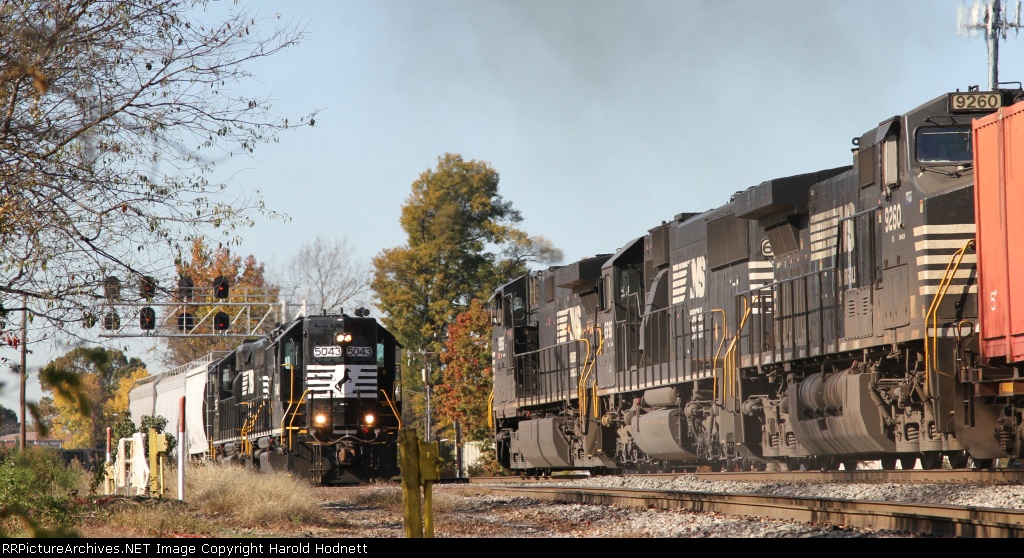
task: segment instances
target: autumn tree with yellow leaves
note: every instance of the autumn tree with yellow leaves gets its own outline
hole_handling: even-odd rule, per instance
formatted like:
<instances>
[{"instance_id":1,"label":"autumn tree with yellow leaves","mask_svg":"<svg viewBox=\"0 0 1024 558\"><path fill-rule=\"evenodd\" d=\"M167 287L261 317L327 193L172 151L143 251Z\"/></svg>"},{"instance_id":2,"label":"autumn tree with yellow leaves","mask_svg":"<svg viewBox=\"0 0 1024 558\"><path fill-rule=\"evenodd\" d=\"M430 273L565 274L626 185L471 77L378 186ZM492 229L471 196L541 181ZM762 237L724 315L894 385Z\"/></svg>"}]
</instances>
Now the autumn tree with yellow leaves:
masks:
<instances>
[{"instance_id":1,"label":"autumn tree with yellow leaves","mask_svg":"<svg viewBox=\"0 0 1024 558\"><path fill-rule=\"evenodd\" d=\"M52 437L66 440L66 448L103 448L106 440L106 428L128 414L128 394L136 380L150 376L144 363L136 358L129 358L120 351L96 347L79 347L47 363L40 371L41 384L45 395L39 404L36 419Z\"/></svg>"}]
</instances>

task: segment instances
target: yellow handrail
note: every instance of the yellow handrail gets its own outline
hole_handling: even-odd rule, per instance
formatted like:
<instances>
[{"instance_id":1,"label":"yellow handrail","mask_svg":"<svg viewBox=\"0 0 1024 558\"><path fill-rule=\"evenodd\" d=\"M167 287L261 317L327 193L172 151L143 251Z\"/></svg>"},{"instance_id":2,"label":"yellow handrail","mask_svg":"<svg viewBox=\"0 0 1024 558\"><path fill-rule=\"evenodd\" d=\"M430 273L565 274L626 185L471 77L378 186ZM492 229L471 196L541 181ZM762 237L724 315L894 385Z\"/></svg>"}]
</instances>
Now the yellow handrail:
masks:
<instances>
[{"instance_id":1,"label":"yellow handrail","mask_svg":"<svg viewBox=\"0 0 1024 558\"><path fill-rule=\"evenodd\" d=\"M493 388L493 371L492 374L492 389L488 399L487 405L488 409L488 418L487 416L488 424L488 428L492 431L494 427L493 410L494 389Z\"/></svg>"},{"instance_id":2,"label":"yellow handrail","mask_svg":"<svg viewBox=\"0 0 1024 558\"><path fill-rule=\"evenodd\" d=\"M249 415L243 423L241 430L241 436L242 450L243 454L248 455L251 453L251 443L248 438L248 433L255 424L258 419L259 413L267 401L266 399L262 399L259 405L254 412Z\"/></svg>"},{"instance_id":3,"label":"yellow handrail","mask_svg":"<svg viewBox=\"0 0 1024 558\"><path fill-rule=\"evenodd\" d=\"M734 397L737 393L733 388L736 388L737 378L736 354L738 346L738 342L742 334L742 330L753 308L753 303L757 301L762 295L758 294L748 304L746 295L743 298L745 309L736 332L724 357L723 376L723 405L726 399L731 393Z\"/></svg>"},{"instance_id":4,"label":"yellow handrail","mask_svg":"<svg viewBox=\"0 0 1024 558\"><path fill-rule=\"evenodd\" d=\"M577 385L578 407L580 418L581 421L585 420L586 404L586 390L584 382L585 382L587 367L590 361L590 341L585 337L579 340L586 342L587 347L581 372L579 375Z\"/></svg>"},{"instance_id":5,"label":"yellow handrail","mask_svg":"<svg viewBox=\"0 0 1024 558\"><path fill-rule=\"evenodd\" d=\"M590 372L588 372L586 380L589 380L589 376L596 364L596 356L603 354L603 345L604 343L603 332L598 326L597 331L599 339L597 350L595 352L594 362L591 367ZM592 387L592 393L591 395L592 401L597 401L597 383L596 380ZM594 418L599 418L600 411L599 406L596 404L592 406L593 411L592 414Z\"/></svg>"},{"instance_id":6,"label":"yellow handrail","mask_svg":"<svg viewBox=\"0 0 1024 558\"><path fill-rule=\"evenodd\" d=\"M282 436L285 430L284 423L285 418L287 417L289 412L292 412L291 418L289 422L287 430L288 432L288 450L291 451L293 443L292 436L292 432L294 429L292 425L296 416L298 405L301 405L309 391L308 389L304 391L299 400L295 403L296 407L296 412L291 411L292 407L292 403L290 403L288 408L282 418L281 422Z\"/></svg>"},{"instance_id":7,"label":"yellow handrail","mask_svg":"<svg viewBox=\"0 0 1024 558\"><path fill-rule=\"evenodd\" d=\"M713 359L712 365L713 383L713 401L717 402L717 361L722 348L724 346L725 336L724 334L727 330L727 313L722 309L711 309L709 313L721 313L723 316L723 326L722 328L723 334L717 350ZM715 328L715 331L717 335L717 328Z\"/></svg>"},{"instance_id":8,"label":"yellow handrail","mask_svg":"<svg viewBox=\"0 0 1024 558\"><path fill-rule=\"evenodd\" d=\"M925 321L925 371L924 382L926 395L931 395L930 374L932 370L941 375L951 377L951 375L938 370L936 355L937 351L937 315L940 304L946 293L967 251L975 245L973 238L955 253L948 264L936 293L926 314ZM934 334L930 336L929 332L930 328Z\"/></svg>"},{"instance_id":9,"label":"yellow handrail","mask_svg":"<svg viewBox=\"0 0 1024 558\"><path fill-rule=\"evenodd\" d=\"M399 429L402 429L402 421L400 416L394 405L392 403L385 390L381 389L380 391L391 409L393 413L396 417L398 421L398 425Z\"/></svg>"}]
</instances>

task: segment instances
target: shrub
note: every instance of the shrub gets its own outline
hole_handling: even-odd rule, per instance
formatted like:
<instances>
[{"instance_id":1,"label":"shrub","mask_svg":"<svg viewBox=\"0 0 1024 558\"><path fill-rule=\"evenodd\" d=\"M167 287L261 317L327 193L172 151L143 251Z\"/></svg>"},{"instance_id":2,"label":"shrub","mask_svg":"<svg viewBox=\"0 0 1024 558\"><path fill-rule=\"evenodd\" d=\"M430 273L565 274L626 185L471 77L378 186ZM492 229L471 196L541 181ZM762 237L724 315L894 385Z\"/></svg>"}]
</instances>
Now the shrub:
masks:
<instances>
[{"instance_id":1,"label":"shrub","mask_svg":"<svg viewBox=\"0 0 1024 558\"><path fill-rule=\"evenodd\" d=\"M27 448L26 450L11 452L0 464L0 534L28 532L33 535L58 534L68 535L74 517L75 503L71 495L77 493L78 488L85 485L83 471L79 468L67 468L58 454L53 450L41 448Z\"/></svg>"}]
</instances>

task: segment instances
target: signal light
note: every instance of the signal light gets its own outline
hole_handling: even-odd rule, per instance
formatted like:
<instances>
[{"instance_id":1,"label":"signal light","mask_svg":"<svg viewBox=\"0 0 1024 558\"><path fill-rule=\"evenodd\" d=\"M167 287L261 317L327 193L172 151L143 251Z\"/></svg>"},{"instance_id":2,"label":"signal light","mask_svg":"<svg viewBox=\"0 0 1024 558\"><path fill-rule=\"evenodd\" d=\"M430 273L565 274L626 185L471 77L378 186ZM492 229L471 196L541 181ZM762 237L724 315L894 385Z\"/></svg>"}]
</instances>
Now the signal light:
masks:
<instances>
[{"instance_id":1,"label":"signal light","mask_svg":"<svg viewBox=\"0 0 1024 558\"><path fill-rule=\"evenodd\" d=\"M107 300L115 300L120 298L120 280L114 276L107 276L104 281L104 295Z\"/></svg>"},{"instance_id":2,"label":"signal light","mask_svg":"<svg viewBox=\"0 0 1024 558\"><path fill-rule=\"evenodd\" d=\"M213 293L215 298L220 299L224 299L228 298L229 292L229 283L227 278L223 276L219 276L214 279L213 285L214 291Z\"/></svg>"},{"instance_id":3,"label":"signal light","mask_svg":"<svg viewBox=\"0 0 1024 558\"><path fill-rule=\"evenodd\" d=\"M177 293L179 297L184 300L190 300L193 295L194 282L189 276L183 276L179 279L178 284Z\"/></svg>"},{"instance_id":4,"label":"signal light","mask_svg":"<svg viewBox=\"0 0 1024 558\"><path fill-rule=\"evenodd\" d=\"M103 322L103 328L107 330L115 330L120 328L120 319L118 313L115 311L111 311L104 315Z\"/></svg>"},{"instance_id":5,"label":"signal light","mask_svg":"<svg viewBox=\"0 0 1024 558\"><path fill-rule=\"evenodd\" d=\"M145 276L141 278L140 289L140 294L143 298L150 299L154 297L156 293L157 282L156 279L150 276Z\"/></svg>"},{"instance_id":6,"label":"signal light","mask_svg":"<svg viewBox=\"0 0 1024 558\"><path fill-rule=\"evenodd\" d=\"M156 321L156 315L154 309L148 306L141 309L139 317L140 328L144 330L150 330L154 329Z\"/></svg>"},{"instance_id":7,"label":"signal light","mask_svg":"<svg viewBox=\"0 0 1024 558\"><path fill-rule=\"evenodd\" d=\"M194 328L195 322L194 316L191 314L186 312L178 316L177 322L179 330L186 332L190 331Z\"/></svg>"},{"instance_id":8,"label":"signal light","mask_svg":"<svg viewBox=\"0 0 1024 558\"><path fill-rule=\"evenodd\" d=\"M213 319L213 324L214 330L219 331L224 331L228 329L230 322L230 317L224 312L218 312Z\"/></svg>"}]
</instances>

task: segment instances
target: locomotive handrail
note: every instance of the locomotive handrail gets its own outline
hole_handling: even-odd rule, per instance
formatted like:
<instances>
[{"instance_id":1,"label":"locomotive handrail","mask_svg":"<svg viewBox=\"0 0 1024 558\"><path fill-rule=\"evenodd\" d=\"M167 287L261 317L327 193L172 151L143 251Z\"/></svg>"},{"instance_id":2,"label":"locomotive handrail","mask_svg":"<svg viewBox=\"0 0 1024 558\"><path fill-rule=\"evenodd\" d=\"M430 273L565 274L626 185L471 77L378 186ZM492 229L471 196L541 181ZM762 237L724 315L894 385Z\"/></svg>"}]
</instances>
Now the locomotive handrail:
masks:
<instances>
[{"instance_id":1,"label":"locomotive handrail","mask_svg":"<svg viewBox=\"0 0 1024 558\"><path fill-rule=\"evenodd\" d=\"M590 375L596 365L596 356L602 353L604 340L602 330L597 327L596 332L599 338L593 358L590 357L590 344L588 339L584 338L583 340L587 341L587 357L584 364L584 370L578 383L579 405L579 410L582 429L586 419L587 403L586 399L587 393L587 389L586 384L589 380ZM596 387L596 381L591 390L591 401L597 401ZM597 405L592 405L590 408L595 419L598 415L598 409Z\"/></svg>"},{"instance_id":2,"label":"locomotive handrail","mask_svg":"<svg viewBox=\"0 0 1024 558\"><path fill-rule=\"evenodd\" d=\"M384 397L387 403L396 417L398 421L398 425L399 429L402 429L402 421L400 416L396 409L392 403L385 390L381 389L380 391Z\"/></svg>"},{"instance_id":3,"label":"locomotive handrail","mask_svg":"<svg viewBox=\"0 0 1024 558\"><path fill-rule=\"evenodd\" d=\"M931 396L930 374L932 370L941 375L952 378L952 374L948 374L939 370L936 357L937 351L937 319L938 309L967 251L975 245L975 240L972 239L954 253L948 264L938 289L933 299L925 318L925 373L924 382L926 395ZM928 335L931 329L933 335Z\"/></svg>"},{"instance_id":4,"label":"locomotive handrail","mask_svg":"<svg viewBox=\"0 0 1024 558\"><path fill-rule=\"evenodd\" d=\"M737 371L736 362L736 354L739 340L742 334L742 330L754 306L753 305L762 295L758 294L748 304L746 296L742 297L745 309L737 329L736 335L733 337L729 347L724 358L723 375L723 404L732 391L730 388L735 386L735 375Z\"/></svg>"},{"instance_id":5,"label":"locomotive handrail","mask_svg":"<svg viewBox=\"0 0 1024 558\"><path fill-rule=\"evenodd\" d=\"M596 365L596 356L603 354L604 338L602 329L596 328L599 339L598 346L596 350L594 363L591 367L591 373ZM593 401L597 401L597 382L595 381L592 387L592 392L591 396ZM599 414L599 409L598 405L593 405L593 411L594 418L598 418ZM589 372L588 374L588 380L589 378Z\"/></svg>"},{"instance_id":6,"label":"locomotive handrail","mask_svg":"<svg viewBox=\"0 0 1024 558\"><path fill-rule=\"evenodd\" d=\"M284 421L289 413L293 413L287 429L288 433L288 448L290 452L293 446L292 433L295 428L292 426L297 413L298 407L303 401L310 390L306 389L303 393L298 401L294 403L296 408L296 412L292 412L292 404L291 402L282 417L281 424L282 436L285 430Z\"/></svg>"},{"instance_id":7,"label":"locomotive handrail","mask_svg":"<svg viewBox=\"0 0 1024 558\"><path fill-rule=\"evenodd\" d=\"M260 399L260 405L246 418L240 431L241 436L242 450L243 454L248 454L251 450L251 443L248 438L248 435L258 418L260 412L268 399Z\"/></svg>"},{"instance_id":8,"label":"locomotive handrail","mask_svg":"<svg viewBox=\"0 0 1024 558\"><path fill-rule=\"evenodd\" d=\"M725 332L727 332L727 314L724 309L711 309L708 313L712 313L720 312L723 316L722 337L712 362L713 386L713 401L717 402L718 383L717 368L717 362L726 338Z\"/></svg>"},{"instance_id":9,"label":"locomotive handrail","mask_svg":"<svg viewBox=\"0 0 1024 558\"><path fill-rule=\"evenodd\" d=\"M488 427L491 431L494 428L493 411L494 387L493 386L493 375L492 377L492 389L488 398L487 404L488 412Z\"/></svg>"},{"instance_id":10,"label":"locomotive handrail","mask_svg":"<svg viewBox=\"0 0 1024 558\"><path fill-rule=\"evenodd\" d=\"M591 346L588 338L584 337L580 340L586 342L586 353L581 372L579 375L577 385L578 409L580 417L580 429L584 428L586 407L586 391L585 384L587 368L590 361L590 350Z\"/></svg>"}]
</instances>

